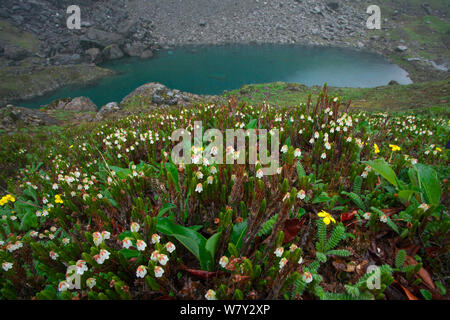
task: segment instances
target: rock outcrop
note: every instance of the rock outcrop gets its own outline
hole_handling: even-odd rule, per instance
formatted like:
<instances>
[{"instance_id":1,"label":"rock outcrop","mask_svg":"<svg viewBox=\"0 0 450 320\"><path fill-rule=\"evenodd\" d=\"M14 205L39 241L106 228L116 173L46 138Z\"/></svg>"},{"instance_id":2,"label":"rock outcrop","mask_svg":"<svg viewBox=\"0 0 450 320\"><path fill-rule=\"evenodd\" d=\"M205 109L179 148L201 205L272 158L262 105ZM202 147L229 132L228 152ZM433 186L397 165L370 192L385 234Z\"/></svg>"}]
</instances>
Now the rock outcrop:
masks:
<instances>
[{"instance_id":1,"label":"rock outcrop","mask_svg":"<svg viewBox=\"0 0 450 320\"><path fill-rule=\"evenodd\" d=\"M46 113L36 109L32 109L14 106L12 105L8 105L5 107L0 108L0 131L12 132L17 130L19 128L29 126L56 125L60 122Z\"/></svg>"},{"instance_id":2,"label":"rock outcrop","mask_svg":"<svg viewBox=\"0 0 450 320\"><path fill-rule=\"evenodd\" d=\"M203 98L207 98L210 96L202 96L170 89L163 85L159 83L150 82L139 87L132 92L123 99L121 103L121 107L129 103L136 97L140 99L157 106L164 105L181 105L189 103L192 100L200 100Z\"/></svg>"},{"instance_id":3,"label":"rock outcrop","mask_svg":"<svg viewBox=\"0 0 450 320\"><path fill-rule=\"evenodd\" d=\"M120 107L118 103L116 102L110 102L101 108L99 112L97 114L95 118L96 121L100 121L105 119L107 116L117 112L120 110Z\"/></svg>"},{"instance_id":4,"label":"rock outcrop","mask_svg":"<svg viewBox=\"0 0 450 320\"><path fill-rule=\"evenodd\" d=\"M90 98L86 97L78 97L73 99L62 107L62 110L70 111L87 112L97 112L98 108L92 101Z\"/></svg>"}]
</instances>

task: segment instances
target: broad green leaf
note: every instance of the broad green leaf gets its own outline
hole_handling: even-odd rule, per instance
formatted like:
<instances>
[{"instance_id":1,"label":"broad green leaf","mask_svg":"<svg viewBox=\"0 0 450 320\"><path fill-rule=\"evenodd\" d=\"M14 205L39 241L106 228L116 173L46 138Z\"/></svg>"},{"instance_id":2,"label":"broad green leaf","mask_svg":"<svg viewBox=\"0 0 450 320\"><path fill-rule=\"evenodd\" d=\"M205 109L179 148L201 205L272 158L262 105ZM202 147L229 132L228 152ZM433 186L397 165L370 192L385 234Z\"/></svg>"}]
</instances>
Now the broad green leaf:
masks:
<instances>
[{"instance_id":1,"label":"broad green leaf","mask_svg":"<svg viewBox=\"0 0 450 320\"><path fill-rule=\"evenodd\" d=\"M242 240L246 232L247 228L247 220L244 221L233 225L232 231L231 233L230 242L234 244L238 250L242 245Z\"/></svg>"},{"instance_id":2,"label":"broad green leaf","mask_svg":"<svg viewBox=\"0 0 450 320\"><path fill-rule=\"evenodd\" d=\"M401 201L402 203L406 205L410 202L411 198L416 192L413 190L402 190L398 192L398 197Z\"/></svg>"},{"instance_id":3,"label":"broad green leaf","mask_svg":"<svg viewBox=\"0 0 450 320\"><path fill-rule=\"evenodd\" d=\"M433 205L439 205L441 197L442 189L441 191L441 186L436 173L431 167L421 164L416 164L415 167L417 170L420 187L424 195L426 202Z\"/></svg>"},{"instance_id":4,"label":"broad green leaf","mask_svg":"<svg viewBox=\"0 0 450 320\"><path fill-rule=\"evenodd\" d=\"M166 235L175 237L176 239L200 260L200 251L203 250L205 251L206 238L199 233L189 228L173 223L169 219L165 218L159 218L157 223L156 230Z\"/></svg>"},{"instance_id":5,"label":"broad green leaf","mask_svg":"<svg viewBox=\"0 0 450 320\"><path fill-rule=\"evenodd\" d=\"M222 233L220 232L218 232L211 236L206 242L205 246L206 250L210 253L213 260L215 260L214 259L218 244L219 244Z\"/></svg>"},{"instance_id":6,"label":"broad green leaf","mask_svg":"<svg viewBox=\"0 0 450 320\"><path fill-rule=\"evenodd\" d=\"M126 249L124 248L119 251L126 259L135 258L133 257L138 257L140 253L136 250Z\"/></svg>"},{"instance_id":7,"label":"broad green leaf","mask_svg":"<svg viewBox=\"0 0 450 320\"><path fill-rule=\"evenodd\" d=\"M399 186L397 177L395 173L389 164L383 159L378 159L374 160L365 162L367 164L376 172L382 176L382 177L393 185L398 188Z\"/></svg>"}]
</instances>

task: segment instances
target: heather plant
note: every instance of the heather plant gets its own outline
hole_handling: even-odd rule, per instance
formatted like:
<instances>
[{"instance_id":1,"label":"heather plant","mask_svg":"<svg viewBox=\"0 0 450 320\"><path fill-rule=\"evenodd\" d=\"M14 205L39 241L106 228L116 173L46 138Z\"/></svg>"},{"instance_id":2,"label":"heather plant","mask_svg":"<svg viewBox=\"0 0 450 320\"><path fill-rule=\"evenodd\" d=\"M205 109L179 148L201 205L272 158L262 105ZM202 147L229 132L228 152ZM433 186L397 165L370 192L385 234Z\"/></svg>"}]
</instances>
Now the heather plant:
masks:
<instances>
[{"instance_id":1,"label":"heather plant","mask_svg":"<svg viewBox=\"0 0 450 320\"><path fill-rule=\"evenodd\" d=\"M448 119L400 114L354 112L338 98L328 96L326 87L314 102L311 95L307 102L292 107L252 106L231 99L225 104L167 108L114 120L62 129L52 128L0 137L2 197L0 201L0 298L5 299L349 299L385 299L399 284L419 296L436 298L446 294L437 284L444 288L448 263L448 169L448 151L445 146L449 131ZM170 155L177 142L171 140L172 132L182 128L193 135L196 120L201 121L204 130L216 129L224 133L228 129L265 129L270 133L279 130L280 156L276 174L264 175L262 163L220 164L208 161L205 152L214 153L212 149L194 146L188 150L192 164L174 163ZM432 271L433 279L422 280L425 268ZM235 156L234 146L226 146L226 151Z\"/></svg>"}]
</instances>

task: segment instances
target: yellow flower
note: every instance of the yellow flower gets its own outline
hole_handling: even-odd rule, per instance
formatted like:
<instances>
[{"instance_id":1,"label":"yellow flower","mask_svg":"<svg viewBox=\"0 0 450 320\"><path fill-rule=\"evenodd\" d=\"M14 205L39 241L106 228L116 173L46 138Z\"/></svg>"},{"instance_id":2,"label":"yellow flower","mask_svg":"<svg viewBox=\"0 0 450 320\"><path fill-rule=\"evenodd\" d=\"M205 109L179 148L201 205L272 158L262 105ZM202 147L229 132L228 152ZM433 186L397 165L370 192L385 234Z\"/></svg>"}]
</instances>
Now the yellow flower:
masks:
<instances>
[{"instance_id":1,"label":"yellow flower","mask_svg":"<svg viewBox=\"0 0 450 320\"><path fill-rule=\"evenodd\" d=\"M63 204L63 200L62 200L60 195L58 194L56 195L55 196L55 203L58 203Z\"/></svg>"},{"instance_id":2,"label":"yellow flower","mask_svg":"<svg viewBox=\"0 0 450 320\"><path fill-rule=\"evenodd\" d=\"M69 145L71 146L68 148L72 149L73 147L73 145Z\"/></svg>"},{"instance_id":3,"label":"yellow flower","mask_svg":"<svg viewBox=\"0 0 450 320\"><path fill-rule=\"evenodd\" d=\"M392 150L393 151L400 151L401 149L399 146L390 144L389 146Z\"/></svg>"},{"instance_id":4,"label":"yellow flower","mask_svg":"<svg viewBox=\"0 0 450 320\"><path fill-rule=\"evenodd\" d=\"M380 150L377 144L374 144L374 150L375 154L381 153L380 152Z\"/></svg>"},{"instance_id":5,"label":"yellow flower","mask_svg":"<svg viewBox=\"0 0 450 320\"><path fill-rule=\"evenodd\" d=\"M0 206L2 206L8 203L9 202L15 202L15 197L9 194L5 196L0 199Z\"/></svg>"},{"instance_id":6,"label":"yellow flower","mask_svg":"<svg viewBox=\"0 0 450 320\"><path fill-rule=\"evenodd\" d=\"M322 211L318 213L318 216L322 218L323 218L323 222L327 225L331 224L329 223L331 222L336 223L336 220L328 213L322 210Z\"/></svg>"},{"instance_id":7,"label":"yellow flower","mask_svg":"<svg viewBox=\"0 0 450 320\"><path fill-rule=\"evenodd\" d=\"M436 151L441 152L442 152L442 149L438 147L436 147Z\"/></svg>"}]
</instances>

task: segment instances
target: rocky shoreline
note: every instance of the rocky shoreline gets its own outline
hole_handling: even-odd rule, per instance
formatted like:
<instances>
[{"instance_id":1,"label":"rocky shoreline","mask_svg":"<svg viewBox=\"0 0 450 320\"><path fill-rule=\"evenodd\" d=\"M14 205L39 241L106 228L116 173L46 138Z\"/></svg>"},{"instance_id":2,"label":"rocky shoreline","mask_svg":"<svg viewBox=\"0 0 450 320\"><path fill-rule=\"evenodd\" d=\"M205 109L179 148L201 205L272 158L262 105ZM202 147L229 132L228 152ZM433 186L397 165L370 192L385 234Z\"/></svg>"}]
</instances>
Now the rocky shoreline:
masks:
<instances>
[{"instance_id":1,"label":"rocky shoreline","mask_svg":"<svg viewBox=\"0 0 450 320\"><path fill-rule=\"evenodd\" d=\"M169 88L159 83L149 82L137 88L130 93L119 102L111 102L100 108L88 97L81 97L60 99L53 102L41 110L25 108L12 105L7 105L0 108L0 133L12 133L22 128L53 125L74 124L85 121L89 122L102 121L107 119L123 117L130 115L149 111L155 108L164 108L172 106L188 106L200 102L214 103L220 98L216 96L198 95ZM62 119L62 116L68 116L66 120Z\"/></svg>"},{"instance_id":2,"label":"rocky shoreline","mask_svg":"<svg viewBox=\"0 0 450 320\"><path fill-rule=\"evenodd\" d=\"M34 69L61 66L81 66L90 77L61 77L54 68L52 73L58 81L44 81L39 89L8 85L9 93L0 86L0 104L15 100L30 98L69 84L78 84L94 80L106 75L97 68L104 61L119 59L126 56L151 58L155 51L172 46L194 44L261 43L300 44L352 48L377 52L406 70L414 82L443 79L448 76L449 57L446 44L432 50L438 52L436 61L419 56L415 51L420 51L422 44L396 39L391 34L403 24L399 17L403 15L417 15L421 17L427 14L432 14L448 21L448 12L425 5L413 10L399 5L390 9L384 17L381 31L368 30L366 26L368 2L349 0L334 1L322 0L184 0L149 1L145 0L120 0L78 1L82 14L81 30L69 30L66 26L66 8L73 3L68 0L47 0L19 1L5 0L0 3L0 67L4 70L0 75L4 81L10 79L13 72L20 83L22 76L35 73Z\"/></svg>"}]
</instances>

